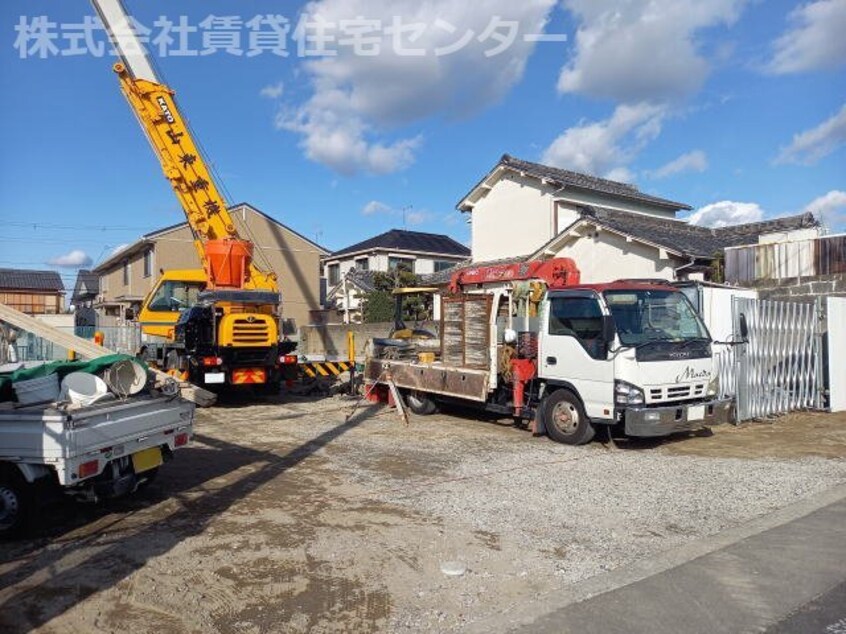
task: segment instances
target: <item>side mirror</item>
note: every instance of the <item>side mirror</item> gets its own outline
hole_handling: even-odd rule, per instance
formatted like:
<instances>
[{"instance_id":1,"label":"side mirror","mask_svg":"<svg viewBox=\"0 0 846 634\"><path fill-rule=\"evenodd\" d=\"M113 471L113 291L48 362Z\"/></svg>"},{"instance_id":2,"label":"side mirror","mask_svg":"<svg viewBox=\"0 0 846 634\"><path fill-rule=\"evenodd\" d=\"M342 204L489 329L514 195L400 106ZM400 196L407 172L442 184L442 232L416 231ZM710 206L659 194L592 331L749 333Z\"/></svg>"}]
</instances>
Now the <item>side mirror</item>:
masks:
<instances>
[{"instance_id":1,"label":"side mirror","mask_svg":"<svg viewBox=\"0 0 846 634\"><path fill-rule=\"evenodd\" d=\"M124 314L124 319L127 321L131 321L135 319L135 313L134 309L130 308L126 308Z\"/></svg>"},{"instance_id":2,"label":"side mirror","mask_svg":"<svg viewBox=\"0 0 846 634\"><path fill-rule=\"evenodd\" d=\"M616 329L614 320L611 315L603 315L602 320L602 339L605 343L606 347L610 346L614 339L616 334Z\"/></svg>"},{"instance_id":3,"label":"side mirror","mask_svg":"<svg viewBox=\"0 0 846 634\"><path fill-rule=\"evenodd\" d=\"M749 332L748 325L746 318L745 313L740 313L739 318L739 326L740 330L741 338L743 342L748 342L748 336Z\"/></svg>"}]
</instances>

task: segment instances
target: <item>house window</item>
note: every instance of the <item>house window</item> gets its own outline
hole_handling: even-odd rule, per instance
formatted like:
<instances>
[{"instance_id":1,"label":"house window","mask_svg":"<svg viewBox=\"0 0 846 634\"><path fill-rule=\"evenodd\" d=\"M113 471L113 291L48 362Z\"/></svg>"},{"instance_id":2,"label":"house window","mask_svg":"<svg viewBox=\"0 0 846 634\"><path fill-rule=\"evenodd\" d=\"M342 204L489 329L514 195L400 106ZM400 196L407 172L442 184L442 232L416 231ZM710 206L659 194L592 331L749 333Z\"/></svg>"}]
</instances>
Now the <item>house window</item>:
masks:
<instances>
[{"instance_id":1,"label":"house window","mask_svg":"<svg viewBox=\"0 0 846 634\"><path fill-rule=\"evenodd\" d=\"M388 269L391 270L401 269L413 273L414 271L414 259L408 258L394 257L392 256L388 258Z\"/></svg>"},{"instance_id":2,"label":"house window","mask_svg":"<svg viewBox=\"0 0 846 634\"><path fill-rule=\"evenodd\" d=\"M447 270L453 268L457 263L450 261L434 261L434 272L439 272Z\"/></svg>"},{"instance_id":3,"label":"house window","mask_svg":"<svg viewBox=\"0 0 846 634\"><path fill-rule=\"evenodd\" d=\"M367 258L355 259L355 268L359 271L369 271L369 259Z\"/></svg>"},{"instance_id":4,"label":"house window","mask_svg":"<svg viewBox=\"0 0 846 634\"><path fill-rule=\"evenodd\" d=\"M152 273L152 267L153 253L152 249L148 249L150 250L145 251L143 259L143 277L147 278L151 277Z\"/></svg>"},{"instance_id":5,"label":"house window","mask_svg":"<svg viewBox=\"0 0 846 634\"><path fill-rule=\"evenodd\" d=\"M340 281L340 264L332 264L327 267L328 271L328 282L330 286L337 285Z\"/></svg>"},{"instance_id":6,"label":"house window","mask_svg":"<svg viewBox=\"0 0 846 634\"><path fill-rule=\"evenodd\" d=\"M123 261L123 285L128 287L130 279L130 265L128 260Z\"/></svg>"}]
</instances>

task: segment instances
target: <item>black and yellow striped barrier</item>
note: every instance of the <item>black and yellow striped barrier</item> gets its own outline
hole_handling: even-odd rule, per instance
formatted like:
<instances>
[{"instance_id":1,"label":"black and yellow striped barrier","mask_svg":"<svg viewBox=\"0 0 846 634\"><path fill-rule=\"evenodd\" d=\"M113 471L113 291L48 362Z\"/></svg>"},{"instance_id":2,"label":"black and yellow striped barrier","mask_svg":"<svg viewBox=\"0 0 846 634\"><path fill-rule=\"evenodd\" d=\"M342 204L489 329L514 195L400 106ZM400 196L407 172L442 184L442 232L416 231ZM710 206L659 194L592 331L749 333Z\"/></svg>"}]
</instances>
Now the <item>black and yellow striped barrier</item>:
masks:
<instances>
[{"instance_id":1,"label":"black and yellow striped barrier","mask_svg":"<svg viewBox=\"0 0 846 634\"><path fill-rule=\"evenodd\" d=\"M320 376L324 377L337 376L345 372L349 371L354 367L355 363L350 361L314 361L310 362L301 362L300 366L304 374L310 378L314 378Z\"/></svg>"}]
</instances>

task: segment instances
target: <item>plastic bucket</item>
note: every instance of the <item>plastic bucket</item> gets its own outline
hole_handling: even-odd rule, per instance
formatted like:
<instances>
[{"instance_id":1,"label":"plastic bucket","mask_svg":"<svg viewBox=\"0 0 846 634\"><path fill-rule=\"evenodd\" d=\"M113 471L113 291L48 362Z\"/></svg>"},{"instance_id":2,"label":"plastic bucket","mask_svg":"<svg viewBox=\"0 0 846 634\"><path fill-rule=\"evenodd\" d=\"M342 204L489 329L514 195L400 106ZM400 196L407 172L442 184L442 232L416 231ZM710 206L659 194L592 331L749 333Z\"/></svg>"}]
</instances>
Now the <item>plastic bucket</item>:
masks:
<instances>
[{"instance_id":1,"label":"plastic bucket","mask_svg":"<svg viewBox=\"0 0 846 634\"><path fill-rule=\"evenodd\" d=\"M125 359L116 363L107 369L103 374L103 378L110 390L119 396L123 397L137 394L143 390L147 381L147 373L144 367L139 363L129 359Z\"/></svg>"},{"instance_id":2,"label":"plastic bucket","mask_svg":"<svg viewBox=\"0 0 846 634\"><path fill-rule=\"evenodd\" d=\"M13 384L14 391L20 404L30 404L44 402L55 402L59 397L59 383L57 374L51 374L47 376L29 380L19 381Z\"/></svg>"},{"instance_id":3,"label":"plastic bucket","mask_svg":"<svg viewBox=\"0 0 846 634\"><path fill-rule=\"evenodd\" d=\"M92 374L81 372L74 372L67 375L62 382L62 387L61 396L62 400L70 400L73 404L84 406L93 404L110 393L105 382L97 376Z\"/></svg>"},{"instance_id":4,"label":"plastic bucket","mask_svg":"<svg viewBox=\"0 0 846 634\"><path fill-rule=\"evenodd\" d=\"M205 245L205 251L211 279L215 287L228 287L241 288L246 277L253 253L253 244L249 241L229 239L208 240Z\"/></svg>"}]
</instances>

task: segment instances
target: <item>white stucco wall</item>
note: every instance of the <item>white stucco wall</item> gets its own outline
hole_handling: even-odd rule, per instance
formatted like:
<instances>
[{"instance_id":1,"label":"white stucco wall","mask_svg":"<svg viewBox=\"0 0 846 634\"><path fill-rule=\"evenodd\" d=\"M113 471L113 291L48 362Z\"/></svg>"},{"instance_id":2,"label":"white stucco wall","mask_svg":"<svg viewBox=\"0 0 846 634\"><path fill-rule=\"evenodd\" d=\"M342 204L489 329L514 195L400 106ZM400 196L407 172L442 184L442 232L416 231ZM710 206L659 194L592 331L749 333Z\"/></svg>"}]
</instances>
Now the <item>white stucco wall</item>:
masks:
<instances>
[{"instance_id":1,"label":"white stucco wall","mask_svg":"<svg viewBox=\"0 0 846 634\"><path fill-rule=\"evenodd\" d=\"M821 228L813 227L807 228L763 234L758 237L758 244L766 244L782 242L790 242L815 239L821 235Z\"/></svg>"},{"instance_id":2,"label":"white stucco wall","mask_svg":"<svg viewBox=\"0 0 846 634\"><path fill-rule=\"evenodd\" d=\"M539 179L507 171L493 185L491 189L475 203L472 212L472 259L477 262L526 255L533 252L579 218L578 205L592 205L666 218L676 218L673 211L597 193L561 189L542 183Z\"/></svg>"},{"instance_id":3,"label":"white stucco wall","mask_svg":"<svg viewBox=\"0 0 846 634\"><path fill-rule=\"evenodd\" d=\"M429 256L412 254L405 252L385 252L374 253L367 256L370 271L388 271L389 258L394 257L414 260L414 274L427 274L435 272L435 261L461 262L465 258L452 256ZM354 257L339 259L328 259L323 262L323 275L328 278L328 267L337 262L340 266L340 274L341 278L351 270L364 256L359 255Z\"/></svg>"},{"instance_id":4,"label":"white stucco wall","mask_svg":"<svg viewBox=\"0 0 846 634\"><path fill-rule=\"evenodd\" d=\"M667 259L659 259L658 249L635 242L627 242L624 237L606 232L600 232L579 238L573 238L557 251L556 257L569 257L574 259L581 273L581 281L585 283L600 283L626 278L656 278L674 280L674 268L685 263L667 253Z\"/></svg>"}]
</instances>

